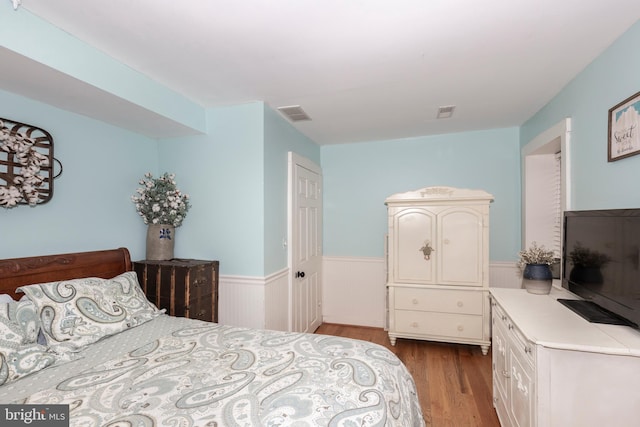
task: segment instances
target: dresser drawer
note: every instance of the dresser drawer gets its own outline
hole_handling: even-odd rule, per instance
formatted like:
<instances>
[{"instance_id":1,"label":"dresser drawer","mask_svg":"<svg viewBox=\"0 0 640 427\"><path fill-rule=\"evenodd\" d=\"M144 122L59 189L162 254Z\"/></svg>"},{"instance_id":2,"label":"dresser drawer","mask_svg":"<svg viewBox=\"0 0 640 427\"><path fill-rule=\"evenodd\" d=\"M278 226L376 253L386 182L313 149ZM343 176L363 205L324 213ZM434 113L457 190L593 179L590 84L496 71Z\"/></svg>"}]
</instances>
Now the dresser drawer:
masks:
<instances>
[{"instance_id":1,"label":"dresser drawer","mask_svg":"<svg viewBox=\"0 0 640 427\"><path fill-rule=\"evenodd\" d=\"M395 299L394 308L398 310L427 311L445 313L483 315L483 292L439 289L427 289L394 287Z\"/></svg>"},{"instance_id":2,"label":"dresser drawer","mask_svg":"<svg viewBox=\"0 0 640 427\"><path fill-rule=\"evenodd\" d=\"M483 316L432 312L402 310L395 310L395 331L402 333L434 335L445 337L455 337L469 339L483 339Z\"/></svg>"},{"instance_id":3,"label":"dresser drawer","mask_svg":"<svg viewBox=\"0 0 640 427\"><path fill-rule=\"evenodd\" d=\"M513 346L521 353L525 360L532 364L534 363L534 344L525 337L515 325L511 319L498 304L492 304L492 316L494 327L499 324L511 341Z\"/></svg>"},{"instance_id":4,"label":"dresser drawer","mask_svg":"<svg viewBox=\"0 0 640 427\"><path fill-rule=\"evenodd\" d=\"M524 335L516 328L514 324L510 322L508 326L511 337L513 341L513 347L519 351L523 357L523 360L526 360L529 364L534 365L534 344L524 337Z\"/></svg>"}]
</instances>

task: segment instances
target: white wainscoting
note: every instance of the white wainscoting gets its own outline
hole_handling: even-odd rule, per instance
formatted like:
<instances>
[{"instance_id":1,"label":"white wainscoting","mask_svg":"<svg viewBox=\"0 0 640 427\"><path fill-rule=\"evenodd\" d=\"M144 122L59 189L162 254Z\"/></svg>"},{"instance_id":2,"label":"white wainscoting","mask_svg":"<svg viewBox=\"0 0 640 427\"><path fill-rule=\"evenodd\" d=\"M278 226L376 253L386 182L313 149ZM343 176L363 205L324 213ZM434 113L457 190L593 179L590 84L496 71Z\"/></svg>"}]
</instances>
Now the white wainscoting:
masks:
<instances>
[{"instance_id":1,"label":"white wainscoting","mask_svg":"<svg viewBox=\"0 0 640 427\"><path fill-rule=\"evenodd\" d=\"M521 288L522 282L522 278L521 271L516 262L491 262L489 269L489 281L490 287L503 288Z\"/></svg>"},{"instance_id":2,"label":"white wainscoting","mask_svg":"<svg viewBox=\"0 0 640 427\"><path fill-rule=\"evenodd\" d=\"M334 323L378 327L383 327L385 323L386 277L386 264L384 258L340 257L324 256L323 261L323 321L327 323Z\"/></svg>"},{"instance_id":3,"label":"white wainscoting","mask_svg":"<svg viewBox=\"0 0 640 427\"><path fill-rule=\"evenodd\" d=\"M323 257L323 320L328 323L334 323L385 328L386 324L386 264L384 258L332 257ZM489 267L490 287L515 288L520 288L522 281L519 268L515 262L492 262Z\"/></svg>"},{"instance_id":4,"label":"white wainscoting","mask_svg":"<svg viewBox=\"0 0 640 427\"><path fill-rule=\"evenodd\" d=\"M289 287L288 278L289 269L286 268L278 272L267 277L265 297L265 329L285 331L289 330Z\"/></svg>"},{"instance_id":5,"label":"white wainscoting","mask_svg":"<svg viewBox=\"0 0 640 427\"><path fill-rule=\"evenodd\" d=\"M490 287L501 288L511 288L518 289L522 287L522 273L521 271L515 262L492 262L490 265ZM560 288L562 287L561 280L559 279L553 279L553 286Z\"/></svg>"},{"instance_id":6,"label":"white wainscoting","mask_svg":"<svg viewBox=\"0 0 640 427\"><path fill-rule=\"evenodd\" d=\"M323 322L384 328L386 324L386 264L384 258L375 258L325 256L323 260L322 278L323 298ZM288 314L289 308L288 279L288 269L285 268L265 278L245 276L219 276L219 322L223 324L263 329L288 330L289 324ZM509 288L520 288L522 282L520 271L515 262L490 262L490 287Z\"/></svg>"},{"instance_id":7,"label":"white wainscoting","mask_svg":"<svg viewBox=\"0 0 640 427\"><path fill-rule=\"evenodd\" d=\"M219 300L218 304L219 316L219 323L223 324L261 329L288 330L288 269L284 269L265 278L246 276L219 276Z\"/></svg>"},{"instance_id":8,"label":"white wainscoting","mask_svg":"<svg viewBox=\"0 0 640 427\"><path fill-rule=\"evenodd\" d=\"M219 276L219 299L218 303L219 317L219 323L227 325L241 326L255 328L264 328L265 279L246 276Z\"/></svg>"}]
</instances>

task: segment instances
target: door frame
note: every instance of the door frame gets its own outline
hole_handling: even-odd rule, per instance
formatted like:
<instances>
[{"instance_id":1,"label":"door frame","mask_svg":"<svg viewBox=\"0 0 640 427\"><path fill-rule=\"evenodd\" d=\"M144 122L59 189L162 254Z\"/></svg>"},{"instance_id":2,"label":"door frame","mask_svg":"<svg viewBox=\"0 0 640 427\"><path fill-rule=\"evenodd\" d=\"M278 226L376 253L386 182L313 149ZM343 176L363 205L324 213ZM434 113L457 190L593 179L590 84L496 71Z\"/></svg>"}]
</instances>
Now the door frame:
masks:
<instances>
[{"instance_id":1,"label":"door frame","mask_svg":"<svg viewBox=\"0 0 640 427\"><path fill-rule=\"evenodd\" d=\"M293 312L294 306L293 295L294 273L294 246L296 240L294 234L294 211L296 198L294 176L296 166L301 166L319 175L321 185L320 189L321 197L323 196L322 175L322 171L319 165L308 159L294 152L288 151L288 158L287 197L287 241L286 239L287 251L288 281L288 331L293 331ZM320 229L320 235L322 238L323 221L322 208L318 220L318 225ZM322 276L320 273L320 285L322 290ZM321 237L319 244L323 246Z\"/></svg>"}]
</instances>

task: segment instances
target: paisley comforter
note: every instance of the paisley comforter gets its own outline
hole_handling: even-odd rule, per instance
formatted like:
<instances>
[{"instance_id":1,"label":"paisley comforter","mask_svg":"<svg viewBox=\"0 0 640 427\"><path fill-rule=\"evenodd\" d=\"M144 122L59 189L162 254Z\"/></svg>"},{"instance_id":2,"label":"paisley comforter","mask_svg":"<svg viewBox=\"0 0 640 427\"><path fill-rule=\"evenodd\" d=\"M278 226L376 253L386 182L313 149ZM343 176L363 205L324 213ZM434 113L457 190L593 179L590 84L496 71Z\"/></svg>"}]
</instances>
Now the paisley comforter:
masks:
<instances>
[{"instance_id":1,"label":"paisley comforter","mask_svg":"<svg viewBox=\"0 0 640 427\"><path fill-rule=\"evenodd\" d=\"M95 347L74 361L46 369L30 381L37 390L21 391L26 395L13 402L28 403L69 404L72 426L314 426L424 426L413 379L399 359L385 348L367 342L330 336L245 329L163 315L156 319L88 346ZM134 337L125 345L122 336ZM58 374L45 374L50 369Z\"/></svg>"}]
</instances>

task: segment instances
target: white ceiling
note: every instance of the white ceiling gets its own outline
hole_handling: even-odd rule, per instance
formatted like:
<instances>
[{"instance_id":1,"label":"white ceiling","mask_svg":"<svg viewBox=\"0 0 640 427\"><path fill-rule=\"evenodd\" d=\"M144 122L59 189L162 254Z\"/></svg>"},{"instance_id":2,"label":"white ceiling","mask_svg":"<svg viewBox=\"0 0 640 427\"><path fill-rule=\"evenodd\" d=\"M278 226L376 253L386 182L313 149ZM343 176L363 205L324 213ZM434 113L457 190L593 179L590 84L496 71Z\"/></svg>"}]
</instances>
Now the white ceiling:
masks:
<instances>
[{"instance_id":1,"label":"white ceiling","mask_svg":"<svg viewBox=\"0 0 640 427\"><path fill-rule=\"evenodd\" d=\"M206 108L261 100L272 107L301 105L313 120L295 123L296 128L319 144L328 144L389 139L522 125L640 17L640 0L325 0L84 0L22 0L22 7ZM69 78L66 82L77 96L60 98L45 85L33 86L33 74L55 83L65 78L34 62L32 75L20 63L21 74L0 77L0 87L143 133L161 118L121 101L104 102L108 94L94 94L89 86ZM456 105L453 118L436 120L438 106ZM1 62L19 60L12 53L0 48Z\"/></svg>"}]
</instances>

